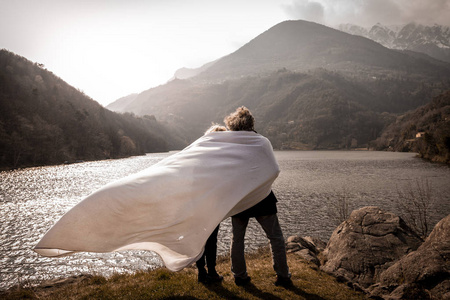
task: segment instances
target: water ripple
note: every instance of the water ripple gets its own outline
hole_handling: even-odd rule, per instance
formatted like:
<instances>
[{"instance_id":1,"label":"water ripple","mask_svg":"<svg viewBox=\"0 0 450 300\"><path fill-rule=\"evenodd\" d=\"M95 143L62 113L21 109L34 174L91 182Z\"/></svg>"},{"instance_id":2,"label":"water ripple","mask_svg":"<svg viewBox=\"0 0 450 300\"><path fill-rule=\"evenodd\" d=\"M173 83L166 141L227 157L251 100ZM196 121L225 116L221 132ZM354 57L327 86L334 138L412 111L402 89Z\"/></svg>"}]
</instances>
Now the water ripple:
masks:
<instances>
[{"instance_id":1,"label":"water ripple","mask_svg":"<svg viewBox=\"0 0 450 300\"><path fill-rule=\"evenodd\" d=\"M88 195L105 184L151 166L172 153L162 153L117 160L109 160L76 164L22 169L0 173L0 289L5 289L19 282L37 283L44 280L84 273L99 274L107 276L116 273L126 273L158 267L162 264L158 255L148 251L128 251L101 254L93 253L78 253L70 256L58 258L46 258L38 255L32 249L47 230L67 211ZM351 199L352 209L369 205L376 205L395 212L393 202L398 195L397 188L403 188L418 178L428 178L438 195L439 210L433 212L433 223L450 213L450 171L448 167L429 163L414 158L414 154L407 153L324 151L318 152L306 151L304 152L275 152L282 172L273 187L279 201L278 206L280 223L286 236L298 234L304 236L308 235L327 240L336 226L336 222L331 218L329 202L345 195ZM262 230L253 218L249 223L246 239L246 250L252 250L268 243ZM219 234L218 253L223 254L229 251L231 239L231 221L227 219L221 223Z\"/></svg>"}]
</instances>

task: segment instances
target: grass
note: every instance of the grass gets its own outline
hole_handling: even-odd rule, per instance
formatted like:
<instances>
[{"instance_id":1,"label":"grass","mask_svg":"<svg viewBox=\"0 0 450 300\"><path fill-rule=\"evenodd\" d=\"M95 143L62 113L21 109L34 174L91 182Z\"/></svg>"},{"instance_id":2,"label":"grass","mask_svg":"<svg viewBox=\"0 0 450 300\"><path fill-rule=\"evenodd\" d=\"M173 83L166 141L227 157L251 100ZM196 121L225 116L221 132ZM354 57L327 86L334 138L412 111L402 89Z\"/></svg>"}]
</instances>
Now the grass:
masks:
<instances>
[{"instance_id":1,"label":"grass","mask_svg":"<svg viewBox=\"0 0 450 300\"><path fill-rule=\"evenodd\" d=\"M82 276L70 281L50 287L41 286L25 288L17 286L0 295L0 299L368 299L364 294L350 289L347 285L337 282L335 278L321 271L315 266L305 261L294 253L288 253L288 262L292 275L294 286L288 289L274 286L275 277L268 248L264 248L254 253L247 255L247 265L249 274L252 278L251 283L243 288L235 285L230 269L230 262L229 257L219 257L217 265L217 271L224 276L224 282L217 284L206 285L197 283L197 272L195 267L189 267L179 272L172 272L162 268L147 272L141 271L134 274L117 274L107 278L100 276Z\"/></svg>"}]
</instances>

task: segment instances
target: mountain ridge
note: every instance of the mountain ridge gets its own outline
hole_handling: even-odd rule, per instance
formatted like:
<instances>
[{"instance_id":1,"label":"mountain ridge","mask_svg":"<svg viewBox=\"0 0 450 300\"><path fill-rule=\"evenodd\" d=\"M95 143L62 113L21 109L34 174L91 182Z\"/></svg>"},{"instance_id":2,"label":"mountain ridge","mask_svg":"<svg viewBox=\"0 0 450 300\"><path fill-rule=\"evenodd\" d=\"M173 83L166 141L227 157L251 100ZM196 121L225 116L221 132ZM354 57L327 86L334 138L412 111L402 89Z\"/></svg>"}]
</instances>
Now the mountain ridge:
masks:
<instances>
[{"instance_id":1,"label":"mountain ridge","mask_svg":"<svg viewBox=\"0 0 450 300\"><path fill-rule=\"evenodd\" d=\"M374 25L369 29L364 27L352 24L342 24L338 26L339 30L352 34L365 37L375 41L391 49L404 50L410 50L426 54L432 57L443 61L450 62L450 27L436 24L431 26L419 24L413 22L402 25L388 26L378 23Z\"/></svg>"},{"instance_id":2,"label":"mountain ridge","mask_svg":"<svg viewBox=\"0 0 450 300\"><path fill-rule=\"evenodd\" d=\"M425 104L435 96L450 88L450 64L419 53L389 49L367 38L353 35L315 23L303 21L287 21L276 25L259 35L234 52L218 60L211 66L196 76L184 80L178 79L140 93L125 109L139 115L153 113L158 119L177 124L185 129L184 133L190 142L201 134L213 122L221 122L224 116L243 104L251 109L257 120L257 131L269 137L277 149L337 149L357 147L369 147L370 140L376 139L384 127L394 119L394 114L404 112Z\"/></svg>"},{"instance_id":3,"label":"mountain ridge","mask_svg":"<svg viewBox=\"0 0 450 300\"><path fill-rule=\"evenodd\" d=\"M0 49L0 124L0 169L7 169L73 162L80 160L93 160L141 155L147 152L162 152L170 150L176 142L175 133L170 131L153 116L148 115L137 118L130 113L120 114L108 110L43 67L5 49Z\"/></svg>"},{"instance_id":4,"label":"mountain ridge","mask_svg":"<svg viewBox=\"0 0 450 300\"><path fill-rule=\"evenodd\" d=\"M268 29L234 52L220 59L212 66L197 76L201 79L212 79L217 78L221 80L268 72L287 67L290 71L301 72L315 68L324 68L335 71L348 72L347 61L352 61L353 65L358 64L359 68L364 69L372 65L403 71L402 66L408 58L400 53L390 51L378 43L312 22L302 21L284 21ZM415 68L415 61L408 62ZM368 52L372 52L371 56L363 55Z\"/></svg>"}]
</instances>

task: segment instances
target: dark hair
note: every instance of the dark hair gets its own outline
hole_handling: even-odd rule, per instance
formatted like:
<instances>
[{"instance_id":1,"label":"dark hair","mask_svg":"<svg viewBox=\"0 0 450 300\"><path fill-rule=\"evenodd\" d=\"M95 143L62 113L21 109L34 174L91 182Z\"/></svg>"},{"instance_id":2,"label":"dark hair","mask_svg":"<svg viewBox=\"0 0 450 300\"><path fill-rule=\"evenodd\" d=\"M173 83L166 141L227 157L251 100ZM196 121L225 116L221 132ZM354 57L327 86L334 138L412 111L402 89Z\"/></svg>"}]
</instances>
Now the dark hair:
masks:
<instances>
[{"instance_id":1,"label":"dark hair","mask_svg":"<svg viewBox=\"0 0 450 300\"><path fill-rule=\"evenodd\" d=\"M248 108L242 106L235 109L237 110L226 117L225 117L224 121L229 130L234 131L254 131L254 118Z\"/></svg>"}]
</instances>

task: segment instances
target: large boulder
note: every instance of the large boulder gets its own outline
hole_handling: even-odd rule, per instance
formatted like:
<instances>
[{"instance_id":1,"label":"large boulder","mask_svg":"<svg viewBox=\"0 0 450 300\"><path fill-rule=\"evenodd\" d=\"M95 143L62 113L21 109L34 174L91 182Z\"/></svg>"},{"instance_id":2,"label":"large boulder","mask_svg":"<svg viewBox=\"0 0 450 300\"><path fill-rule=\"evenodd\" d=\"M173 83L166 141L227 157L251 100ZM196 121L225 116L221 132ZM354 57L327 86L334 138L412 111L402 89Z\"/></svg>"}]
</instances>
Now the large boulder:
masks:
<instances>
[{"instance_id":1,"label":"large boulder","mask_svg":"<svg viewBox=\"0 0 450 300\"><path fill-rule=\"evenodd\" d=\"M410 253L398 261L382 273L380 277L380 283L372 290L372 295L392 299L407 299L411 298L430 299L450 299L450 214L438 223L422 245L415 251Z\"/></svg>"},{"instance_id":2,"label":"large boulder","mask_svg":"<svg viewBox=\"0 0 450 300\"><path fill-rule=\"evenodd\" d=\"M353 211L348 219L338 226L333 233L324 251L326 261L320 269L356 286L365 289L377 281L380 274L394 263L405 255L415 250L422 244L423 240L410 228L405 223L399 216L376 207L366 207Z\"/></svg>"}]
</instances>

